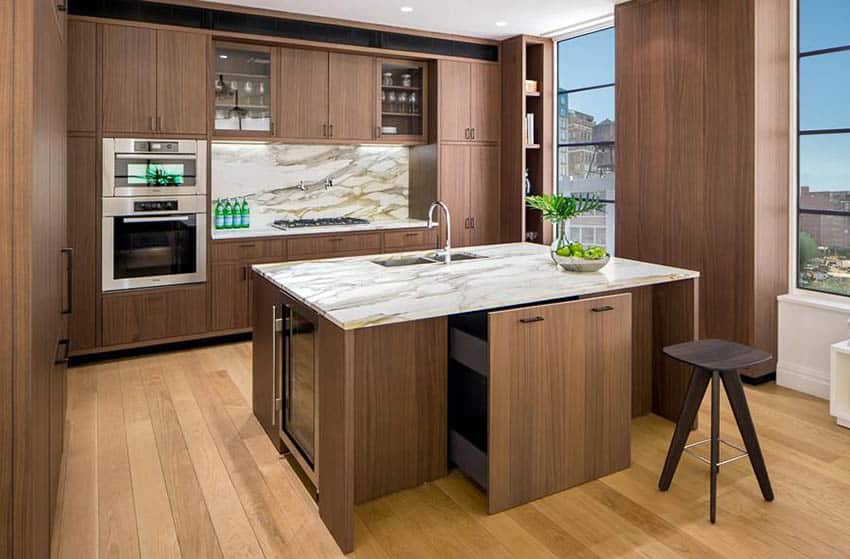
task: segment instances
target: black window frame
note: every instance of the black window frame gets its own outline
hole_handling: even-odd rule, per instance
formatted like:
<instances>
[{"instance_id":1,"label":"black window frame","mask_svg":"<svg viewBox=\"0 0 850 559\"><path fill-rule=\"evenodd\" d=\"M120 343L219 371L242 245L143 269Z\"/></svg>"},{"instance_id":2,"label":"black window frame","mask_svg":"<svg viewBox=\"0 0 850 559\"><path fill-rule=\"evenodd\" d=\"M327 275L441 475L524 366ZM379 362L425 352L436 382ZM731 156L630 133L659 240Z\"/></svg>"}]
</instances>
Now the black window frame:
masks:
<instances>
[{"instance_id":1,"label":"black window frame","mask_svg":"<svg viewBox=\"0 0 850 559\"><path fill-rule=\"evenodd\" d=\"M801 215L818 215L850 218L850 211L826 209L803 209L801 203L801 139L805 136L823 136L841 134L850 134L850 128L802 129L801 124L801 63L803 59L842 52L850 51L850 43L843 45L806 51L801 51L801 4L803 0L796 0L796 7L796 85L796 194L795 259L794 266L796 279L795 284L796 288L800 290L826 294L837 297L850 297L849 294L801 285L802 273L800 259L800 249Z\"/></svg>"},{"instance_id":2,"label":"black window frame","mask_svg":"<svg viewBox=\"0 0 850 559\"><path fill-rule=\"evenodd\" d=\"M560 118L561 97L576 93L613 88L615 93L615 101L616 99L616 81L608 83L571 89L560 90L560 61L559 61L556 73L557 90L556 93L556 105L557 123ZM561 148L568 148L595 146L602 146L613 147L616 161L616 141L585 142L569 142L562 143L560 140L560 125L556 124L556 135L558 139L556 151L558 156L556 162L556 167L560 156ZM613 21L611 25L598 29L557 40L556 49L559 49L561 43L577 39L591 35L615 29ZM614 199L601 198L600 201L613 207L616 205L616 194ZM614 118L616 127L616 100ZM615 69L616 67L616 57L615 59ZM616 191L616 181L615 183L615 193Z\"/></svg>"}]
</instances>

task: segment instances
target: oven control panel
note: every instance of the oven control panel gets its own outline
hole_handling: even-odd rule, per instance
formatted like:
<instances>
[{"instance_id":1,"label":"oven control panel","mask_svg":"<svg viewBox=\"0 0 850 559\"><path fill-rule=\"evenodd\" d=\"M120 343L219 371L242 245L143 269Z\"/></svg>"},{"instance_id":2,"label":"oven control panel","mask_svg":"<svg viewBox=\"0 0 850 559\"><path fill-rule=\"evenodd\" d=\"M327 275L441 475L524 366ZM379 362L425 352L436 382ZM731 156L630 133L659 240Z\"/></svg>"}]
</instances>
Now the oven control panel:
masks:
<instances>
[{"instance_id":1,"label":"oven control panel","mask_svg":"<svg viewBox=\"0 0 850 559\"><path fill-rule=\"evenodd\" d=\"M151 212L174 211L178 210L178 200L157 200L155 201L135 201L133 204L133 212Z\"/></svg>"},{"instance_id":2,"label":"oven control panel","mask_svg":"<svg viewBox=\"0 0 850 559\"><path fill-rule=\"evenodd\" d=\"M136 140L133 147L134 152L165 153L179 153L179 143L175 141L140 141Z\"/></svg>"}]
</instances>

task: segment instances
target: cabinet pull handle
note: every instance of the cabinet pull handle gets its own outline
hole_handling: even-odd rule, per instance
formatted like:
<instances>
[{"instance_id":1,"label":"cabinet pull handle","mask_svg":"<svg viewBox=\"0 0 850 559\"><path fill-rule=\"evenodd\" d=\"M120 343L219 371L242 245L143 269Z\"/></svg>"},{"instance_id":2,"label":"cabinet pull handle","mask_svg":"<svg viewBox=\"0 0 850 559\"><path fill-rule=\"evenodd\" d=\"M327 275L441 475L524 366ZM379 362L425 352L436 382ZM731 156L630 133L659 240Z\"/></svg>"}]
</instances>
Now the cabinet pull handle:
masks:
<instances>
[{"instance_id":1,"label":"cabinet pull handle","mask_svg":"<svg viewBox=\"0 0 850 559\"><path fill-rule=\"evenodd\" d=\"M470 217L470 221L471 225L470 227L471 229L475 229L475 217L473 216L474 217Z\"/></svg>"},{"instance_id":2,"label":"cabinet pull handle","mask_svg":"<svg viewBox=\"0 0 850 559\"><path fill-rule=\"evenodd\" d=\"M65 12L67 8L66 3L67 2L63 2L61 3L57 3L56 5L56 9L61 12Z\"/></svg>"},{"instance_id":3,"label":"cabinet pull handle","mask_svg":"<svg viewBox=\"0 0 850 559\"><path fill-rule=\"evenodd\" d=\"M520 319L519 323L532 323L537 322L544 321L544 317L540 316L537 316L529 318L524 318Z\"/></svg>"},{"instance_id":4,"label":"cabinet pull handle","mask_svg":"<svg viewBox=\"0 0 850 559\"><path fill-rule=\"evenodd\" d=\"M472 127L474 128L471 128L471 139L473 139L474 141L476 134L476 128Z\"/></svg>"},{"instance_id":5,"label":"cabinet pull handle","mask_svg":"<svg viewBox=\"0 0 850 559\"><path fill-rule=\"evenodd\" d=\"M272 335L272 341L271 345L272 353L272 379L273 383L272 396L272 426L277 425L277 407L276 405L278 371L277 356L277 337L281 323L278 321L277 314L277 306L272 304L272 327L271 331Z\"/></svg>"},{"instance_id":6,"label":"cabinet pull handle","mask_svg":"<svg viewBox=\"0 0 850 559\"><path fill-rule=\"evenodd\" d=\"M327 123L324 123L323 126L323 131L322 133L323 137L327 137L328 135L327 129L328 127Z\"/></svg>"},{"instance_id":7,"label":"cabinet pull handle","mask_svg":"<svg viewBox=\"0 0 850 559\"><path fill-rule=\"evenodd\" d=\"M242 244L238 245L240 249L241 248L253 248L256 246L255 243L245 243L247 244Z\"/></svg>"},{"instance_id":8,"label":"cabinet pull handle","mask_svg":"<svg viewBox=\"0 0 850 559\"><path fill-rule=\"evenodd\" d=\"M55 358L54 364L59 365L68 363L69 359L70 349L70 339L66 338L58 340L57 347L57 351L60 346L64 348L63 356L60 358Z\"/></svg>"},{"instance_id":9,"label":"cabinet pull handle","mask_svg":"<svg viewBox=\"0 0 850 559\"><path fill-rule=\"evenodd\" d=\"M329 126L329 137L333 137L334 133L333 130L335 125L331 124Z\"/></svg>"},{"instance_id":10,"label":"cabinet pull handle","mask_svg":"<svg viewBox=\"0 0 850 559\"><path fill-rule=\"evenodd\" d=\"M405 236L408 237L415 237L419 235L418 233L406 233Z\"/></svg>"},{"instance_id":11,"label":"cabinet pull handle","mask_svg":"<svg viewBox=\"0 0 850 559\"><path fill-rule=\"evenodd\" d=\"M158 131L162 131L163 122L163 118L161 115L157 117L157 129Z\"/></svg>"},{"instance_id":12,"label":"cabinet pull handle","mask_svg":"<svg viewBox=\"0 0 850 559\"><path fill-rule=\"evenodd\" d=\"M271 135L275 135L275 123L276 122L272 121L270 123L270 131Z\"/></svg>"},{"instance_id":13,"label":"cabinet pull handle","mask_svg":"<svg viewBox=\"0 0 850 559\"><path fill-rule=\"evenodd\" d=\"M381 126L376 126L376 137L378 138L382 138L382 133Z\"/></svg>"},{"instance_id":14,"label":"cabinet pull handle","mask_svg":"<svg viewBox=\"0 0 850 559\"><path fill-rule=\"evenodd\" d=\"M465 130L464 135L465 139L469 139L469 128L465 128Z\"/></svg>"},{"instance_id":15,"label":"cabinet pull handle","mask_svg":"<svg viewBox=\"0 0 850 559\"><path fill-rule=\"evenodd\" d=\"M605 312L609 311L614 310L614 307L607 305L604 306L591 308L591 311L596 313Z\"/></svg>"},{"instance_id":16,"label":"cabinet pull handle","mask_svg":"<svg viewBox=\"0 0 850 559\"><path fill-rule=\"evenodd\" d=\"M242 267L242 279L243 281L247 281L248 277L248 266L246 265Z\"/></svg>"},{"instance_id":17,"label":"cabinet pull handle","mask_svg":"<svg viewBox=\"0 0 850 559\"><path fill-rule=\"evenodd\" d=\"M156 129L156 118L153 116L152 115L149 119L149 126L151 131L155 131Z\"/></svg>"},{"instance_id":18,"label":"cabinet pull handle","mask_svg":"<svg viewBox=\"0 0 850 559\"><path fill-rule=\"evenodd\" d=\"M60 251L67 257L66 266L66 283L67 307L62 309L61 314L71 314L73 307L73 248L64 248Z\"/></svg>"}]
</instances>

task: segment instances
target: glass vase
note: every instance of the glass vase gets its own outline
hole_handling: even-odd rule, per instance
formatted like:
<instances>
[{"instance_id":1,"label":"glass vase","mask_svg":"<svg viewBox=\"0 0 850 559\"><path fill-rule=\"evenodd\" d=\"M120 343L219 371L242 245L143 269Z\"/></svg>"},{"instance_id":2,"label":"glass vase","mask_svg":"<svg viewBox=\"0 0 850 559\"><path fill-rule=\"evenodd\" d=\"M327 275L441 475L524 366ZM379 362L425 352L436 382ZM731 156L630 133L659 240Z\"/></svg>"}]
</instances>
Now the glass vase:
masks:
<instances>
[{"instance_id":1,"label":"glass vase","mask_svg":"<svg viewBox=\"0 0 850 559\"><path fill-rule=\"evenodd\" d=\"M567 236L567 226L566 222L562 221L553 223L553 241L550 246L550 254L557 265L559 262L556 257L559 249L569 246L570 242Z\"/></svg>"}]
</instances>

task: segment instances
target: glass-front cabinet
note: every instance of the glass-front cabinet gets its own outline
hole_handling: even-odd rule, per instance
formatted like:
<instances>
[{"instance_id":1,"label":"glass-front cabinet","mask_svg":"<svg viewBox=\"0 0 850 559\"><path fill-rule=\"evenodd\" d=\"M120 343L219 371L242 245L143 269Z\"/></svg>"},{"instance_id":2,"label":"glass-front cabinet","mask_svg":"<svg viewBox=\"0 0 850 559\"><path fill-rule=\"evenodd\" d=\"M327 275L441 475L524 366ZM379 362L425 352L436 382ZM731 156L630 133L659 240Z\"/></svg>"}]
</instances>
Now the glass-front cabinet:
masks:
<instances>
[{"instance_id":1,"label":"glass-front cabinet","mask_svg":"<svg viewBox=\"0 0 850 559\"><path fill-rule=\"evenodd\" d=\"M427 139L426 119L428 102L427 95L427 67L425 63L406 60L388 59L378 59L377 67L380 86L378 102L378 125L376 131L379 139L401 141L423 141Z\"/></svg>"},{"instance_id":2,"label":"glass-front cabinet","mask_svg":"<svg viewBox=\"0 0 850 559\"><path fill-rule=\"evenodd\" d=\"M274 135L274 124L273 113L274 101L273 60L276 49L272 47L216 42L214 46L214 73L213 77L214 99L214 132L219 135L258 136Z\"/></svg>"}]
</instances>

